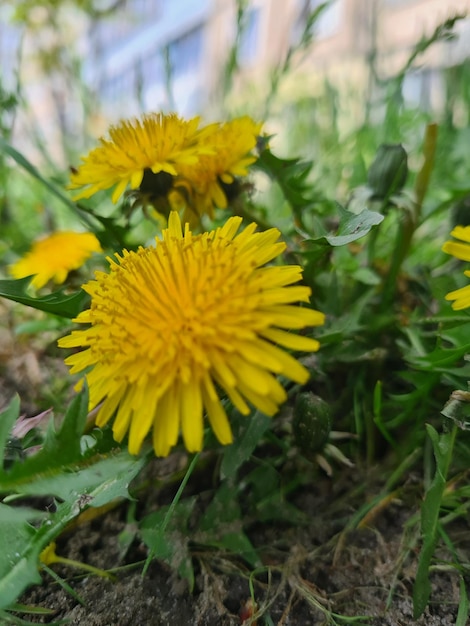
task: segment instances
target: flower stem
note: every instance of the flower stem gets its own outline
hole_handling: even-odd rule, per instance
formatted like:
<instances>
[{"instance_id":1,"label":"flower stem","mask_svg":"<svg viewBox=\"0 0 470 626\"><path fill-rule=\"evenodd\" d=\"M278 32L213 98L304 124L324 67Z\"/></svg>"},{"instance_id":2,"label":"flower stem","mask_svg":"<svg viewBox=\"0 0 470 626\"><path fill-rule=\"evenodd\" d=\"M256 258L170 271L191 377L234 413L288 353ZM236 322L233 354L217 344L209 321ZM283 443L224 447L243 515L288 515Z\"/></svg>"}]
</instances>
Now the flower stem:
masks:
<instances>
[{"instance_id":1,"label":"flower stem","mask_svg":"<svg viewBox=\"0 0 470 626\"><path fill-rule=\"evenodd\" d=\"M415 184L415 201L413 210L405 212L402 220L399 225L395 242L393 256L388 274L385 281L383 302L388 305L393 300L395 293L397 281L403 263L409 252L413 235L420 222L421 212L423 202L428 189L434 164L437 142L437 137L438 127L436 123L427 125L426 129L423 148L424 160L422 167L417 176Z\"/></svg>"},{"instance_id":2,"label":"flower stem","mask_svg":"<svg viewBox=\"0 0 470 626\"><path fill-rule=\"evenodd\" d=\"M201 453L197 453L193 458L183 478L175 496L168 509L168 510L158 531L160 535L163 535L173 515L175 509L181 497L183 491L195 467ZM144 565L142 573L144 577L152 560L155 550L150 550Z\"/></svg>"}]
</instances>

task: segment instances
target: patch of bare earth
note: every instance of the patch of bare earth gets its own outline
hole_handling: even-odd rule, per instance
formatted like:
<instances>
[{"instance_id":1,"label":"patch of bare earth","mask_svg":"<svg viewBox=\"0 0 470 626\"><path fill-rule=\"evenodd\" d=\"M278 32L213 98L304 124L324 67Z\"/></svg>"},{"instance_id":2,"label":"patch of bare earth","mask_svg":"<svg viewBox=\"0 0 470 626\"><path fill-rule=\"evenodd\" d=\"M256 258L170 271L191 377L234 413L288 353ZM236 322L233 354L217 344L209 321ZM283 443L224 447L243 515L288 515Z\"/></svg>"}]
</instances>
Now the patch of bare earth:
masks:
<instances>
[{"instance_id":1,"label":"patch of bare earth","mask_svg":"<svg viewBox=\"0 0 470 626\"><path fill-rule=\"evenodd\" d=\"M310 487L304 486L292 498L293 503L307 515L311 522L304 524L257 523L245 529L265 565L251 580L258 613L258 624L272 623L278 626L303 626L328 624L325 611L344 616L365 616L358 622L375 626L400 626L408 624L423 626L443 626L455 624L459 598L459 578L451 567L432 573L432 595L430 604L424 615L416 622L412 620L412 590L418 555L417 525L406 525L417 508L396 500L370 518L368 527L346 530L356 499L345 497L354 487L350 479L322 479ZM187 586L166 564L154 560L144 577L141 570L147 553L145 546L137 539L121 559L118 536L126 527L126 505L76 528L59 540L58 554L106 569L129 566L116 572L116 582L81 574L71 568L55 567L55 571L62 576L80 597L82 604L44 573L42 584L27 591L19 601L24 604L32 604L51 609L54 614L27 618L36 623L46 623L66 618L71 625L95 626L162 625L239 626L253 611L250 598L250 570L238 557L194 543L192 550L195 573L195 588L191 594ZM468 561L470 544L468 523L459 522L459 527L450 530L460 554ZM142 500L149 511L158 506L155 492ZM271 622L265 622L261 615L270 616Z\"/></svg>"}]
</instances>

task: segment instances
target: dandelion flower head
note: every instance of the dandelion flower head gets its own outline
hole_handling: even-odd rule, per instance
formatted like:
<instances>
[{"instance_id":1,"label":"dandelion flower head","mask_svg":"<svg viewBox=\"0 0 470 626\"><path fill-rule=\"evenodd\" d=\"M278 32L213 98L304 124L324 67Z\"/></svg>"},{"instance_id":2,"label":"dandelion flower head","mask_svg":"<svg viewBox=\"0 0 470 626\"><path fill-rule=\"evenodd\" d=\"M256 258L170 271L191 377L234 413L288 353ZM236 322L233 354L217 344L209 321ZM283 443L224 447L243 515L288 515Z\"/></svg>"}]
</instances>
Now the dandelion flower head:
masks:
<instances>
[{"instance_id":1,"label":"dandelion flower head","mask_svg":"<svg viewBox=\"0 0 470 626\"><path fill-rule=\"evenodd\" d=\"M129 186L132 190L139 188L146 172L156 175L163 172L176 177L179 165L190 165L196 163L201 149L197 142L199 118L194 118L188 121L183 120L176 114L151 113L143 116L142 120L136 119L122 121L109 129L109 138L100 138L100 145L83 158L78 170L71 175L70 189L83 189L75 196L76 200L90 197L98 191L114 187L112 200L115 204Z\"/></svg>"},{"instance_id":2,"label":"dandelion flower head","mask_svg":"<svg viewBox=\"0 0 470 626\"><path fill-rule=\"evenodd\" d=\"M447 253L452 255L460 260L466 261L470 261L470 226L457 226L452 230L451 235L459 241L448 241L443 245L442 250ZM470 307L470 284L464 287L450 292L446 295L446 300L453 301L452 306L453 310L461 310ZM470 270L463 273L470 278Z\"/></svg>"},{"instance_id":3,"label":"dandelion flower head","mask_svg":"<svg viewBox=\"0 0 470 626\"><path fill-rule=\"evenodd\" d=\"M95 235L91 233L78 233L66 231L59 231L35 242L27 253L9 268L10 273L13 277L18 279L33 275L32 285L38 289L42 287L52 280L57 284L63 283L70 271L80 268L94 252L101 252L101 246Z\"/></svg>"},{"instance_id":4,"label":"dandelion flower head","mask_svg":"<svg viewBox=\"0 0 470 626\"><path fill-rule=\"evenodd\" d=\"M249 175L247 167L257 160L253 152L262 127L262 123L257 123L248 116L244 116L225 123L221 125L213 124L202 136L200 144L207 147L206 153L201 155L195 167L183 166L181 172L182 177L189 180L194 191L194 202L197 213L212 215L214 206L223 209L227 208L227 189L234 184L235 178Z\"/></svg>"},{"instance_id":5,"label":"dandelion flower head","mask_svg":"<svg viewBox=\"0 0 470 626\"><path fill-rule=\"evenodd\" d=\"M90 409L99 406L96 425L103 426L114 416L113 435L118 442L127 435L130 453L138 453L147 434L152 431L154 452L159 456L166 456L182 434L185 446L190 452L201 450L203 443L204 413L220 443L227 444L232 441L231 429L220 395L227 396L242 414L250 414L250 404L268 415L275 415L287 394L277 379L278 374L303 385L309 377L309 371L283 348L305 351L318 350L318 341L287 331L323 324L325 315L311 308L295 306L296 302L309 302L310 287L295 285L301 278L302 269L298 266L265 266L286 248L276 228L257 233L255 223L240 231L241 218L231 217L224 226L195 236L186 223L184 232L178 214L172 212L162 240L156 239L156 246L116 254L108 273L100 272L84 288L91 296L91 307L79 315L75 321L89 325L58 341L63 348L86 348L65 359L72 373L85 370L90 393Z\"/></svg>"}]
</instances>

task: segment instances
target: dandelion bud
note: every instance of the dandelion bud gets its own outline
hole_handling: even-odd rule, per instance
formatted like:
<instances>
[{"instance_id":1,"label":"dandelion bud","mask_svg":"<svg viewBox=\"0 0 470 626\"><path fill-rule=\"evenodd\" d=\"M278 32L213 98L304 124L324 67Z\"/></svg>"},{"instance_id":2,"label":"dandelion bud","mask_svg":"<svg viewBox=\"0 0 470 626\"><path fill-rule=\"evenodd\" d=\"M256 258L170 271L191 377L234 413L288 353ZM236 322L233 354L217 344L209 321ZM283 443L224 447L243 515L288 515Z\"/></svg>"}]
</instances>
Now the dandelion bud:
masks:
<instances>
[{"instance_id":1,"label":"dandelion bud","mask_svg":"<svg viewBox=\"0 0 470 626\"><path fill-rule=\"evenodd\" d=\"M404 187L408 174L407 157L407 153L401 144L381 144L378 149L375 158L369 168L368 175L368 185L373 192L374 198L379 199L385 199L398 192Z\"/></svg>"},{"instance_id":2,"label":"dandelion bud","mask_svg":"<svg viewBox=\"0 0 470 626\"><path fill-rule=\"evenodd\" d=\"M331 413L330 406L321 398L310 392L306 392L298 395L295 402L293 428L296 443L307 458L313 456L323 447L327 440L331 429Z\"/></svg>"}]
</instances>

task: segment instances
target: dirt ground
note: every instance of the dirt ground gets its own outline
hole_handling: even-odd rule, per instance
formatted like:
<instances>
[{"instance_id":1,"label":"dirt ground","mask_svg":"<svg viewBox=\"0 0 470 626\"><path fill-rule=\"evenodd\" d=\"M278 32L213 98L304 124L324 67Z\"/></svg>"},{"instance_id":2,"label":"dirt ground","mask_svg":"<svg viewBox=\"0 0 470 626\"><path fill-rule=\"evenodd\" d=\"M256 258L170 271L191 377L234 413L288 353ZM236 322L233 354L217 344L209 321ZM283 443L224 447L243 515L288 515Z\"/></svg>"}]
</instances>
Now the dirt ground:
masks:
<instances>
[{"instance_id":1,"label":"dirt ground","mask_svg":"<svg viewBox=\"0 0 470 626\"><path fill-rule=\"evenodd\" d=\"M355 484L346 476L330 479L319 474L316 482L297 491L290 501L307 514L310 523L292 525L281 523L254 524L244 529L260 555L264 566L251 580L258 616L257 621L243 620L252 613L249 570L242 560L231 554L196 544L191 546L195 571L195 590L189 593L186 581L182 580L164 563L154 560L144 577L141 570L148 550L137 538L121 560L118 536L125 527L127 504L80 526L59 540L57 553L105 569L121 568L116 574L116 582L81 573L69 567L52 566L80 597L82 604L45 573L42 585L28 590L19 602L52 609L51 616L27 616L32 623L50 623L65 619L67 624L86 626L170 626L174 625L225 626L248 624L287 626L317 626L324 624L345 623L338 617L331 621L333 616L364 616L353 623L377 626L402 626L408 624L427 626L443 626L455 624L459 598L459 579L454 569L444 566L432 573L432 595L429 607L418 621L412 620L412 589L418 554L418 525L410 522L416 510L416 484L404 489L402 498L390 502L369 519L369 526L348 531L347 526L360 499L353 494L360 478L355 472ZM458 550L468 558L470 554L469 524L448 529ZM160 496L152 493L145 502L145 510L155 510ZM359 498L367 498L373 494L363 494Z\"/></svg>"}]
</instances>

